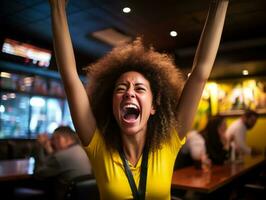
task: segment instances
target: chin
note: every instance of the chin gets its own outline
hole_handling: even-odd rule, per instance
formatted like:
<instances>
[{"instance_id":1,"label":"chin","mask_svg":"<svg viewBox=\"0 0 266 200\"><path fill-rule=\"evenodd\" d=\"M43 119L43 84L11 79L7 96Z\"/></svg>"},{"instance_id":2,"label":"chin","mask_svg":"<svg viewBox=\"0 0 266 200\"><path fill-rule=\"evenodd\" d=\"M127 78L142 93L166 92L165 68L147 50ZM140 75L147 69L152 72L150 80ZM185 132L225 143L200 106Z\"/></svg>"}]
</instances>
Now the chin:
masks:
<instances>
[{"instance_id":1,"label":"chin","mask_svg":"<svg viewBox=\"0 0 266 200\"><path fill-rule=\"evenodd\" d=\"M121 132L122 130L122 134L130 136L131 135L135 135L139 132L137 131L133 129L134 130L130 129L122 129Z\"/></svg>"},{"instance_id":2,"label":"chin","mask_svg":"<svg viewBox=\"0 0 266 200\"><path fill-rule=\"evenodd\" d=\"M133 136L141 132L141 129L136 127L131 127L133 128L121 128L122 135L123 134L129 136Z\"/></svg>"}]
</instances>

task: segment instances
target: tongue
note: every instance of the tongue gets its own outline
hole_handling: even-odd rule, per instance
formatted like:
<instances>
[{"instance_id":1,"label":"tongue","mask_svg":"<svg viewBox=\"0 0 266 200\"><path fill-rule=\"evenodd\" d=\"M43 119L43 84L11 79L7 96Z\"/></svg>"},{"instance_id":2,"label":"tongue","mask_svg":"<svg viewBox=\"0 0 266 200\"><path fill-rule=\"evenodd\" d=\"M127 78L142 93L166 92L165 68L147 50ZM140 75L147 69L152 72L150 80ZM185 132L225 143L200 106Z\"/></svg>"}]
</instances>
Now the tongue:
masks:
<instances>
[{"instance_id":1,"label":"tongue","mask_svg":"<svg viewBox=\"0 0 266 200\"><path fill-rule=\"evenodd\" d=\"M136 120L137 116L134 114L127 114L126 113L125 118L127 121L132 121Z\"/></svg>"}]
</instances>

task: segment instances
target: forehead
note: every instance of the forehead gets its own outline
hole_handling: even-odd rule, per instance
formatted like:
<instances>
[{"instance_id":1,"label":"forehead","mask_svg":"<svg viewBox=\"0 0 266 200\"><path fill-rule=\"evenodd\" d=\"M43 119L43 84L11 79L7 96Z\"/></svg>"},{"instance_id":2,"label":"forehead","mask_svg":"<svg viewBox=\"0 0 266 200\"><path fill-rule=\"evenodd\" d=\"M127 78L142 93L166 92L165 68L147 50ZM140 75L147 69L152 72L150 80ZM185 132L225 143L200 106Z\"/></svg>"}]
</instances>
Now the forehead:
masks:
<instances>
[{"instance_id":1,"label":"forehead","mask_svg":"<svg viewBox=\"0 0 266 200\"><path fill-rule=\"evenodd\" d=\"M227 125L226 122L226 120L224 118L221 122L221 126Z\"/></svg>"},{"instance_id":2,"label":"forehead","mask_svg":"<svg viewBox=\"0 0 266 200\"><path fill-rule=\"evenodd\" d=\"M116 82L117 84L125 82L136 83L140 83L149 84L149 82L141 73L134 71L129 71L124 73L118 78Z\"/></svg>"},{"instance_id":3,"label":"forehead","mask_svg":"<svg viewBox=\"0 0 266 200\"><path fill-rule=\"evenodd\" d=\"M60 137L60 135L58 133L54 133L51 138L52 139L59 139Z\"/></svg>"}]
</instances>

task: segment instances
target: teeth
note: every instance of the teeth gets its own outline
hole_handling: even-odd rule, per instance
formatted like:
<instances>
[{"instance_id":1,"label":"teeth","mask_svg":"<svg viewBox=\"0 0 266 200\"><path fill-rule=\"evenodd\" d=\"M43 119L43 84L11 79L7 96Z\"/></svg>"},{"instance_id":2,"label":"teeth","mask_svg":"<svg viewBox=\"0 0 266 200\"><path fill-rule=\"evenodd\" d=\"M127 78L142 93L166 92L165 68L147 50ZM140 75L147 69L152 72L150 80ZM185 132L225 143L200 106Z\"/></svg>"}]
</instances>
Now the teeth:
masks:
<instances>
[{"instance_id":1,"label":"teeth","mask_svg":"<svg viewBox=\"0 0 266 200\"><path fill-rule=\"evenodd\" d=\"M128 104L123 107L125 108L133 108L138 109L138 107L136 105L132 104Z\"/></svg>"},{"instance_id":2,"label":"teeth","mask_svg":"<svg viewBox=\"0 0 266 200\"><path fill-rule=\"evenodd\" d=\"M140 109L136 106L138 105L132 104L128 104L124 105L122 109L124 113L128 110L126 109L134 109L138 110Z\"/></svg>"}]
</instances>

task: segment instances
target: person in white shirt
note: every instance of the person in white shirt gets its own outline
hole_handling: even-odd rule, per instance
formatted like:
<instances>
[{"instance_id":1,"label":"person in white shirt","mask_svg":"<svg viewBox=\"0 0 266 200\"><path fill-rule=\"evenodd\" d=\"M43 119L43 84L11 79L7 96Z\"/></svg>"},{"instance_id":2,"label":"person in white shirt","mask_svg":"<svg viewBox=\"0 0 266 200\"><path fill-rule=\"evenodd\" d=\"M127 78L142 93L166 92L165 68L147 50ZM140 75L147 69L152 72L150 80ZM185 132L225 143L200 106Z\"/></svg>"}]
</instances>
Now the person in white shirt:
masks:
<instances>
[{"instance_id":1,"label":"person in white shirt","mask_svg":"<svg viewBox=\"0 0 266 200\"><path fill-rule=\"evenodd\" d=\"M188 133L187 137L187 141L184 148L188 148L188 150L192 159L195 160L200 160L202 156L206 154L206 152L205 141L202 135L196 130L192 130L192 131Z\"/></svg>"},{"instance_id":2,"label":"person in white shirt","mask_svg":"<svg viewBox=\"0 0 266 200\"><path fill-rule=\"evenodd\" d=\"M255 126L258 116L258 115L255 111L251 110L247 110L241 117L233 122L228 128L226 132L226 137L228 141L231 145L231 147L234 147L237 154L238 155L250 155L255 153L256 155L257 151L257 150L247 145L246 140L247 131L251 129Z\"/></svg>"},{"instance_id":3,"label":"person in white shirt","mask_svg":"<svg viewBox=\"0 0 266 200\"><path fill-rule=\"evenodd\" d=\"M225 118L222 116L212 116L208 121L204 129L199 132L194 130L188 133L187 137L187 141L185 146L189 149L190 157L195 161L199 161L205 163L210 161L214 164L220 165L224 163L229 157L229 147L225 144L227 144L225 137L225 132L227 128Z\"/></svg>"}]
</instances>

